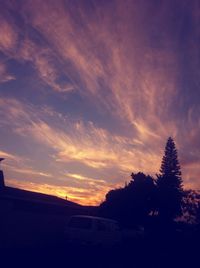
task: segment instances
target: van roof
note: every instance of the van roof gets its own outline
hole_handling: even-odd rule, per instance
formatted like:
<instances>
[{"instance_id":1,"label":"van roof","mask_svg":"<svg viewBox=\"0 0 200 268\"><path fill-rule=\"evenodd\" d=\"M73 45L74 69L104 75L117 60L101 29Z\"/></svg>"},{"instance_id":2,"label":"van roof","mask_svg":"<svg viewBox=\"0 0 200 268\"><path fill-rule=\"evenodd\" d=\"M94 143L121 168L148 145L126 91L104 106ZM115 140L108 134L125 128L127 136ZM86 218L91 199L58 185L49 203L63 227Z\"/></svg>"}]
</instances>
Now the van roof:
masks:
<instances>
[{"instance_id":1,"label":"van roof","mask_svg":"<svg viewBox=\"0 0 200 268\"><path fill-rule=\"evenodd\" d=\"M95 219L99 220L108 221L114 223L119 223L117 221L107 218L94 216L84 215L75 215L71 216L71 219L73 217L86 218Z\"/></svg>"}]
</instances>

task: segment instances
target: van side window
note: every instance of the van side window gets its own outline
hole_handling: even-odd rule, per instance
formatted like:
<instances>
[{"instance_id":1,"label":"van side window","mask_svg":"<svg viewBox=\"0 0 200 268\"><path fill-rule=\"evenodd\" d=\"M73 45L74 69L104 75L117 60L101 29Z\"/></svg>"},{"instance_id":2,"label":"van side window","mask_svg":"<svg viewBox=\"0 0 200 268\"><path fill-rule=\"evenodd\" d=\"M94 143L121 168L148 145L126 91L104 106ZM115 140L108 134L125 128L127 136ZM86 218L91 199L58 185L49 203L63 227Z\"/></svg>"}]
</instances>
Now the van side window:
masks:
<instances>
[{"instance_id":1,"label":"van side window","mask_svg":"<svg viewBox=\"0 0 200 268\"><path fill-rule=\"evenodd\" d=\"M100 231L106 231L107 229L107 228L106 224L102 221L97 220L99 221L96 222L97 228L97 230Z\"/></svg>"}]
</instances>

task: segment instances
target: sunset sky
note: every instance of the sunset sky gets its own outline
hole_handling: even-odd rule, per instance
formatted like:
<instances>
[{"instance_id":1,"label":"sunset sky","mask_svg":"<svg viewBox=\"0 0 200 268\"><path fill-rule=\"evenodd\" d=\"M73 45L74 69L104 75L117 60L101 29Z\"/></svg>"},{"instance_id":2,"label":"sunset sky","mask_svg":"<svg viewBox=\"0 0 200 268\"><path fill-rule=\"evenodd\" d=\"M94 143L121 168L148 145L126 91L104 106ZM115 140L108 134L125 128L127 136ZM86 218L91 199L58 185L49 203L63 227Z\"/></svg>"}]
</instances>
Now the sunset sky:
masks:
<instances>
[{"instance_id":1,"label":"sunset sky","mask_svg":"<svg viewBox=\"0 0 200 268\"><path fill-rule=\"evenodd\" d=\"M122 186L130 180L130 173L140 171L153 175L158 173L167 137L172 136L176 142L183 175L184 187L200 189L200 2L196 0L58 0L0 0L0 157L6 158L2 166L7 185L55 195L83 204L97 204L104 200L104 196L110 189Z\"/></svg>"}]
</instances>

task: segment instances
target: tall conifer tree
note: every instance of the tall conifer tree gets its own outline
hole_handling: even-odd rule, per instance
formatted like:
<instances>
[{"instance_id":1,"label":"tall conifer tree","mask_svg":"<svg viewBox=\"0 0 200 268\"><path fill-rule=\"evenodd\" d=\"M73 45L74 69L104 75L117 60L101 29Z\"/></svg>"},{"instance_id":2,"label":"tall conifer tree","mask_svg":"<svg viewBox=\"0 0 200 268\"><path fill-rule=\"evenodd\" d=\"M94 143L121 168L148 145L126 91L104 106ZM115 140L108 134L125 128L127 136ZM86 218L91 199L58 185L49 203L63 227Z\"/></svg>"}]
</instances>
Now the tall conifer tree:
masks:
<instances>
[{"instance_id":1,"label":"tall conifer tree","mask_svg":"<svg viewBox=\"0 0 200 268\"><path fill-rule=\"evenodd\" d=\"M158 198L158 210L160 217L170 220L174 219L177 216L181 214L181 208L183 193L182 185L181 170L180 165L178 159L176 147L173 138L169 137L166 144L164 155L162 161L159 175L157 175Z\"/></svg>"}]
</instances>

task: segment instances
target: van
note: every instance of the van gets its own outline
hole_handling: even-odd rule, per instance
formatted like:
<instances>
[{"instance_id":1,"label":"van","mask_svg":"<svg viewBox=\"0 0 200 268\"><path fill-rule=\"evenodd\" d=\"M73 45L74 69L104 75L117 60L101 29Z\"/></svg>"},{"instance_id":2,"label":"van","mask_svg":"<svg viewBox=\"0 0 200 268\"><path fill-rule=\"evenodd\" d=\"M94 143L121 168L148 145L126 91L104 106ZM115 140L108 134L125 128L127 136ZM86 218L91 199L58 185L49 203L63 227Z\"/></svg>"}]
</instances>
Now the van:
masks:
<instances>
[{"instance_id":1,"label":"van","mask_svg":"<svg viewBox=\"0 0 200 268\"><path fill-rule=\"evenodd\" d=\"M88 216L84 215L75 215L70 217L66 225L65 230L65 236L68 243L83 245L100 246L111 246L115 245L120 242L121 236L119 226L117 222L113 220L101 217Z\"/></svg>"}]
</instances>

